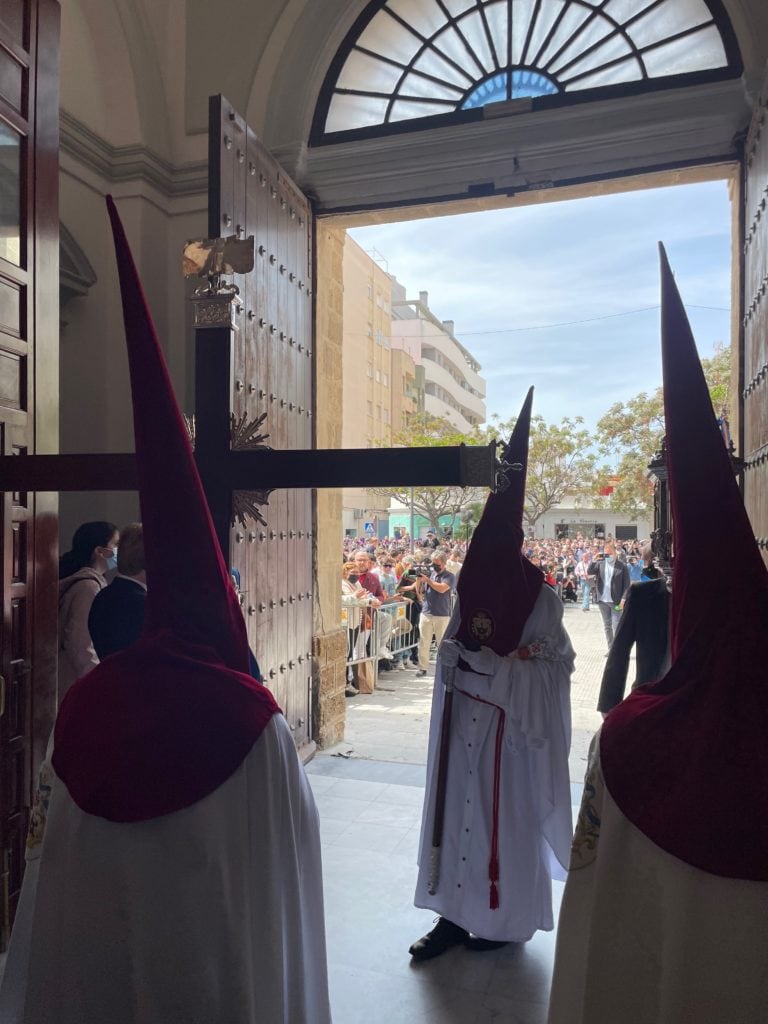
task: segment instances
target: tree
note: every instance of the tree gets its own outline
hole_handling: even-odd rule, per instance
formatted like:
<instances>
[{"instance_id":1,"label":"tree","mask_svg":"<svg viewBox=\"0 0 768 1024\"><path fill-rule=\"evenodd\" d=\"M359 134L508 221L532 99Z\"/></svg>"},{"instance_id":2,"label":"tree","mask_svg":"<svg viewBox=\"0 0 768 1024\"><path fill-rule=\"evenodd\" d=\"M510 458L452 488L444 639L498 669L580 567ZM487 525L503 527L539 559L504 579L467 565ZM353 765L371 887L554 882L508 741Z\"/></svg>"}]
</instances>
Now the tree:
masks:
<instances>
[{"instance_id":1,"label":"tree","mask_svg":"<svg viewBox=\"0 0 768 1024\"><path fill-rule=\"evenodd\" d=\"M625 403L614 403L597 424L598 437L601 455L617 457L616 470L612 473L605 469L601 472L599 483L604 489L611 485L612 491L607 499L608 506L614 511L624 513L635 519L646 510L651 501L652 485L648 478L648 465L659 450L664 433L663 390L659 388L651 394L641 393ZM700 360L716 413L727 417L729 407L731 359L730 347L717 344L713 358Z\"/></svg>"},{"instance_id":2,"label":"tree","mask_svg":"<svg viewBox=\"0 0 768 1024\"><path fill-rule=\"evenodd\" d=\"M593 438L590 432L581 426L583 418L563 418L559 424L547 424L541 416L534 416L531 421L524 517L529 527L533 527L540 517L567 497L579 502L594 497L597 466L597 456L592 450ZM516 421L500 422L497 417L492 417L493 423L484 431L488 437L508 439Z\"/></svg>"},{"instance_id":3,"label":"tree","mask_svg":"<svg viewBox=\"0 0 768 1024\"><path fill-rule=\"evenodd\" d=\"M450 516L451 524L468 503L482 500L485 495L482 488L444 487L408 487L374 488L372 492L381 497L397 500L400 504L410 507L412 501L414 513L427 519L433 529L440 535L440 517ZM445 418L423 412L411 415L406 426L399 431L393 432L392 445L396 447L435 447L485 443L486 439L479 431L469 434L461 433Z\"/></svg>"}]
</instances>

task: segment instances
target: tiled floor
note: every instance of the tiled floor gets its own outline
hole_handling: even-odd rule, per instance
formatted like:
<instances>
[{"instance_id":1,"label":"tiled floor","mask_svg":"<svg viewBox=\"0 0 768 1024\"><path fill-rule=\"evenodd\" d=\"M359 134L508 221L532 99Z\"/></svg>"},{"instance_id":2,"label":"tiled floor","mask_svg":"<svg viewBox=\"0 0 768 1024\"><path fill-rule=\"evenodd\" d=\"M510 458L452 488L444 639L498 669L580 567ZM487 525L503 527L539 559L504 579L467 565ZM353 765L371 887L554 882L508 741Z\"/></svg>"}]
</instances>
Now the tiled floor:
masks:
<instances>
[{"instance_id":1,"label":"tiled floor","mask_svg":"<svg viewBox=\"0 0 768 1024\"><path fill-rule=\"evenodd\" d=\"M397 1024L541 1024L545 1021L554 947L554 933L538 933L529 943L477 954L459 947L423 965L412 965L408 945L432 927L433 915L413 906L432 679L416 679L413 671L383 674L377 692L348 700L345 742L315 757L307 769L320 812L324 865L326 924L334 1024ZM605 644L597 610L587 614L568 608L565 621L578 655L572 690L574 741L571 763L572 803L578 805L587 745L601 718L594 710L604 662ZM555 882L554 897L557 911L564 886Z\"/></svg>"},{"instance_id":2,"label":"tiled floor","mask_svg":"<svg viewBox=\"0 0 768 1024\"><path fill-rule=\"evenodd\" d=\"M481 1024L500 1020L513 1024L541 1024L545 1018L555 936L539 932L530 943L477 954L459 947L428 963L412 966L407 947L432 926L433 914L412 906L424 779L424 766L319 756L308 768L320 815L324 864L326 922L332 1007L335 1024ZM555 900L559 902L563 885L556 884Z\"/></svg>"}]
</instances>

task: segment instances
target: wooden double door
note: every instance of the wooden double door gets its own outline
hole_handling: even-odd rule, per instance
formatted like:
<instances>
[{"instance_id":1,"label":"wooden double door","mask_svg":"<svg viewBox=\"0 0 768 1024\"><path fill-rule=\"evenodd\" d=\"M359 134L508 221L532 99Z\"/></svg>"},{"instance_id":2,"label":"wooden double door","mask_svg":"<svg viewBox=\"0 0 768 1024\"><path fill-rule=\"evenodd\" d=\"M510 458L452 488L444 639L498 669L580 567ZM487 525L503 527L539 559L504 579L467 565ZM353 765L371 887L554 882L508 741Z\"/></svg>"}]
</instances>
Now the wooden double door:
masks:
<instances>
[{"instance_id":1,"label":"wooden double door","mask_svg":"<svg viewBox=\"0 0 768 1024\"><path fill-rule=\"evenodd\" d=\"M254 271L233 278L240 292L233 305L235 326L229 334L229 357L225 401L236 419L252 423L264 416L261 432L269 435L266 444L277 450L314 448L313 215L310 203L225 98L211 98L209 132L209 231L212 237L254 237ZM313 521L313 492L296 480L297 487L274 490L261 510L267 525L252 520L232 528L229 535L230 562L240 576L241 599L251 646L256 655L266 683L275 694L300 750L311 744L314 526ZM229 511L230 493L220 494L224 509L211 508L215 519ZM198 349L197 374L207 376ZM209 381L197 379L197 396ZM215 505L217 498L209 492L209 502Z\"/></svg>"},{"instance_id":2,"label":"wooden double door","mask_svg":"<svg viewBox=\"0 0 768 1024\"><path fill-rule=\"evenodd\" d=\"M745 210L744 214L745 236L743 241L744 271L743 355L740 378L732 389L740 407L743 443L741 453L745 463L744 482L745 503L757 540L768 564L768 74L755 108L745 148L744 169Z\"/></svg>"},{"instance_id":3,"label":"wooden double door","mask_svg":"<svg viewBox=\"0 0 768 1024\"><path fill-rule=\"evenodd\" d=\"M58 58L59 10L57 0L0 0L0 452L5 455L56 451L58 431ZM57 505L54 496L18 490L0 492L0 561L2 565L2 600L0 620L0 951L5 947L20 891L32 777L52 721L55 698L56 661Z\"/></svg>"}]
</instances>

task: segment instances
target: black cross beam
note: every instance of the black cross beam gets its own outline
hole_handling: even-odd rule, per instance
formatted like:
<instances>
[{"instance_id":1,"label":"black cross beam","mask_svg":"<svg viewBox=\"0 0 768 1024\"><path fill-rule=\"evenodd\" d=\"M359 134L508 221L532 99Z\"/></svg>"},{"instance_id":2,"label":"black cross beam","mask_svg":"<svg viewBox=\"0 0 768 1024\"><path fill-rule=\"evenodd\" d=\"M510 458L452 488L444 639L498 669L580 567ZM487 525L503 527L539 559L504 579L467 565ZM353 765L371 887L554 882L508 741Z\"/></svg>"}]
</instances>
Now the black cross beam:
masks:
<instances>
[{"instance_id":1,"label":"black cross beam","mask_svg":"<svg viewBox=\"0 0 768 1024\"><path fill-rule=\"evenodd\" d=\"M201 436L196 437L196 456L222 550L228 552L232 492L269 491L280 488L398 487L423 486L493 487L497 470L495 445L399 449L297 450L215 451L215 458L207 458L207 446L201 449ZM0 456L0 490L12 492L35 491L132 491L138 488L135 456L131 453L117 454L80 454Z\"/></svg>"},{"instance_id":2,"label":"black cross beam","mask_svg":"<svg viewBox=\"0 0 768 1024\"><path fill-rule=\"evenodd\" d=\"M497 465L494 443L484 446L423 447L404 449L289 450L230 451L217 456L216 463L203 476L210 487L226 487L230 491L258 491L285 488L397 487L428 486L493 487ZM107 454L80 454L0 456L0 486L3 491L130 491L138 489L135 455L131 453Z\"/></svg>"}]
</instances>

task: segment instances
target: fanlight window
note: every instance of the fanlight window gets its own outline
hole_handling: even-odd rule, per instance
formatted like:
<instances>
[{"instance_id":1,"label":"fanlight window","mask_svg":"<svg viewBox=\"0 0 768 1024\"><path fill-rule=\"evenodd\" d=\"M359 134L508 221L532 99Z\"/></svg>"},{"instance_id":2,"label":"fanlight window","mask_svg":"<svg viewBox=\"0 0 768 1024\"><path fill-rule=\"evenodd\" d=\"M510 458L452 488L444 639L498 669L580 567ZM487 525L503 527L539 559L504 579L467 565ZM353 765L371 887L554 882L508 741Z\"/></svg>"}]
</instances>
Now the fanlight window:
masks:
<instances>
[{"instance_id":1,"label":"fanlight window","mask_svg":"<svg viewBox=\"0 0 768 1024\"><path fill-rule=\"evenodd\" d=\"M718 0L435 0L386 0L370 5L341 49L326 81L315 127L319 136L357 129L369 129L525 97L567 96L578 91L603 87L649 84L652 80L703 72L738 72L740 65L732 35Z\"/></svg>"}]
</instances>

